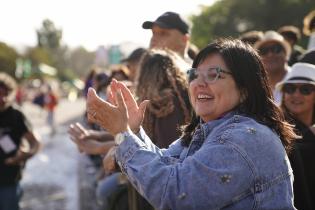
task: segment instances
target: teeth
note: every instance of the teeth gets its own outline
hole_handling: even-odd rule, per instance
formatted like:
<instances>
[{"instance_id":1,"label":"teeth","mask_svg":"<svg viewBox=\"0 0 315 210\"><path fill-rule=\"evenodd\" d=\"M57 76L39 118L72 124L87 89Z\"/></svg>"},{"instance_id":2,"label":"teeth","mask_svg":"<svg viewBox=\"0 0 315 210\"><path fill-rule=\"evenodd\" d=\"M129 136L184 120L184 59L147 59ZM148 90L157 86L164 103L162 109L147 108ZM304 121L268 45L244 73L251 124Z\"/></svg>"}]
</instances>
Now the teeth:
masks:
<instances>
[{"instance_id":1,"label":"teeth","mask_svg":"<svg viewBox=\"0 0 315 210\"><path fill-rule=\"evenodd\" d=\"M294 102L291 104L299 105L303 103L300 102Z\"/></svg>"},{"instance_id":2,"label":"teeth","mask_svg":"<svg viewBox=\"0 0 315 210\"><path fill-rule=\"evenodd\" d=\"M211 99L212 97L208 95L200 94L198 94L198 99Z\"/></svg>"}]
</instances>

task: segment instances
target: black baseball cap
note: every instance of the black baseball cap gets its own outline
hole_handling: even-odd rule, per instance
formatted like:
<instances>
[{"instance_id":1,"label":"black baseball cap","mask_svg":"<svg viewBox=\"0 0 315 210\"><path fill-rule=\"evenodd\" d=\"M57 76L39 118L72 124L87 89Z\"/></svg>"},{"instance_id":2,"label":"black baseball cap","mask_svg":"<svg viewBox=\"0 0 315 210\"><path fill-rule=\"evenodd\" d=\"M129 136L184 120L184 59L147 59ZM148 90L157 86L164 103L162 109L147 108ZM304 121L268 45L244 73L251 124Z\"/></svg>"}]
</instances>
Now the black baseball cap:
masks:
<instances>
[{"instance_id":1,"label":"black baseball cap","mask_svg":"<svg viewBox=\"0 0 315 210\"><path fill-rule=\"evenodd\" d=\"M143 28L146 29L152 29L153 24L155 24L161 27L162 28L172 29L176 29L180 31L181 33L185 34L189 33L189 27L187 23L180 17L180 15L174 12L165 12L165 13L158 17L154 22L150 21L145 21L142 25Z\"/></svg>"}]
</instances>

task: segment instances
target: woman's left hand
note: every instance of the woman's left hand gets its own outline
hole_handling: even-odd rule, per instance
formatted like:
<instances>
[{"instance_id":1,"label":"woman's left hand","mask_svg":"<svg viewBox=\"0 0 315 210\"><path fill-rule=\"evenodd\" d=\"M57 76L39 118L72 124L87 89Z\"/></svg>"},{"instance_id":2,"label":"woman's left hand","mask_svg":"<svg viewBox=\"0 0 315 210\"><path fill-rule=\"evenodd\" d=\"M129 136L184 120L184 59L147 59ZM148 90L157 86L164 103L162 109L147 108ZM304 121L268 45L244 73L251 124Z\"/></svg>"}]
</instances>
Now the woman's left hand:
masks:
<instances>
[{"instance_id":1,"label":"woman's left hand","mask_svg":"<svg viewBox=\"0 0 315 210\"><path fill-rule=\"evenodd\" d=\"M149 101L150 100L145 100L140 103L138 107L138 105L134 97L130 91L123 83L113 79L110 86L111 90L110 94L109 95L109 102L111 102L111 104L117 104L114 96L112 95L117 95L117 94L120 90L122 94L127 108L128 112L129 119L128 124L130 128L134 133L138 133L140 129L141 124L143 120L146 107L148 105Z\"/></svg>"},{"instance_id":2,"label":"woman's left hand","mask_svg":"<svg viewBox=\"0 0 315 210\"><path fill-rule=\"evenodd\" d=\"M114 172L115 172L116 169L117 171L116 165L115 154L117 147L115 146L113 146L107 153L103 160L103 166L107 174Z\"/></svg>"},{"instance_id":3,"label":"woman's left hand","mask_svg":"<svg viewBox=\"0 0 315 210\"><path fill-rule=\"evenodd\" d=\"M94 89L89 87L87 98L87 117L90 122L95 123L101 126L113 135L115 135L120 132L128 130L128 112L121 91L118 91L116 96L117 100L117 105L115 106L105 101L98 97Z\"/></svg>"}]
</instances>

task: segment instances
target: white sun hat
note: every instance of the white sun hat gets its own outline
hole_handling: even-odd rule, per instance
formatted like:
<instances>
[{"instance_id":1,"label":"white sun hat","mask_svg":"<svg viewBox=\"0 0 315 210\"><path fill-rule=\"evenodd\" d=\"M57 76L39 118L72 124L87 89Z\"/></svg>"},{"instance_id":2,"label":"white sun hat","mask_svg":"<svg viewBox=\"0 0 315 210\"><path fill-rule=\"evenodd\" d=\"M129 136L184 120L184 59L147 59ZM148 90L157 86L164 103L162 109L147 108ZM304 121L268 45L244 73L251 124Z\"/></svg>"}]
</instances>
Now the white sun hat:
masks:
<instances>
[{"instance_id":1,"label":"white sun hat","mask_svg":"<svg viewBox=\"0 0 315 210\"><path fill-rule=\"evenodd\" d=\"M277 83L276 88L276 89L281 90L284 84L292 83L296 83L309 84L315 85L315 65L314 65L307 63L297 63L293 65L291 69L285 77L281 82Z\"/></svg>"},{"instance_id":2,"label":"white sun hat","mask_svg":"<svg viewBox=\"0 0 315 210\"><path fill-rule=\"evenodd\" d=\"M257 41L254 46L254 48L258 50L261 46L263 46L268 43L272 43L272 42L280 44L284 49L286 54L287 59L290 57L291 53L291 48L290 44L286 41L282 35L275 31L266 31L263 36L261 40Z\"/></svg>"}]
</instances>

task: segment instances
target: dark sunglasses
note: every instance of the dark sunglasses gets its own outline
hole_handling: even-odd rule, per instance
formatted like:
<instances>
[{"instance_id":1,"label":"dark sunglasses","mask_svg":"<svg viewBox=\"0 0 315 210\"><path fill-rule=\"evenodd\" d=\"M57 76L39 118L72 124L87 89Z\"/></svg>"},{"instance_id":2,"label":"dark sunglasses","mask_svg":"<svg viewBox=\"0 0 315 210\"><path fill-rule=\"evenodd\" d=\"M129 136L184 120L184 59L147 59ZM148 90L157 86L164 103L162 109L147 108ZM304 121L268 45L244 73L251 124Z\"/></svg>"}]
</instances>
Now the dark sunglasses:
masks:
<instances>
[{"instance_id":1,"label":"dark sunglasses","mask_svg":"<svg viewBox=\"0 0 315 210\"><path fill-rule=\"evenodd\" d=\"M275 45L268 46L266 47L262 47L258 49L260 55L265 55L269 53L270 52L272 52L274 54L279 54L280 52L284 52L284 48L281 45L277 44Z\"/></svg>"},{"instance_id":2,"label":"dark sunglasses","mask_svg":"<svg viewBox=\"0 0 315 210\"><path fill-rule=\"evenodd\" d=\"M291 84L285 84L282 89L284 93L291 94L296 93L294 92L298 89L301 94L307 96L305 95L310 95L314 90L315 92L315 86L308 84L303 85L299 86Z\"/></svg>"}]
</instances>

